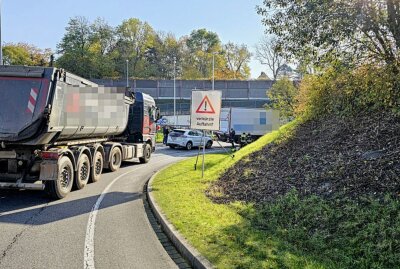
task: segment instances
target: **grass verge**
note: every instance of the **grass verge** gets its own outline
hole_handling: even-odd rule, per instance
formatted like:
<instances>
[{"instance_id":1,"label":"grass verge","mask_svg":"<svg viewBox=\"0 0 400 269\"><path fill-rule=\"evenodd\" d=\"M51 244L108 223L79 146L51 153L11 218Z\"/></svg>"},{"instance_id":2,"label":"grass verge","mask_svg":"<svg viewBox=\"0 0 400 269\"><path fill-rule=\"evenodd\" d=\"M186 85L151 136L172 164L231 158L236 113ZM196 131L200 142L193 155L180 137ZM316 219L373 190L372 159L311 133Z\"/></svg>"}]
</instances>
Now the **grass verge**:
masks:
<instances>
[{"instance_id":1,"label":"grass verge","mask_svg":"<svg viewBox=\"0 0 400 269\"><path fill-rule=\"evenodd\" d=\"M206 170L204 179L201 178L201 171L194 171L194 158L176 164L160 173L153 183L153 194L169 220L192 245L218 268L392 268L400 264L399 247L400 223L399 202L389 198L381 203L366 200L362 205L352 201L325 201L316 197L300 199L294 191L275 201L261 206L236 202L228 204L215 204L204 194L211 184L227 169L240 160L250 161L246 156L271 142L278 143L290 137L298 122L293 122L272 133L267 135L236 153L234 160L223 154L206 156ZM218 196L217 192L212 196Z\"/></svg>"}]
</instances>

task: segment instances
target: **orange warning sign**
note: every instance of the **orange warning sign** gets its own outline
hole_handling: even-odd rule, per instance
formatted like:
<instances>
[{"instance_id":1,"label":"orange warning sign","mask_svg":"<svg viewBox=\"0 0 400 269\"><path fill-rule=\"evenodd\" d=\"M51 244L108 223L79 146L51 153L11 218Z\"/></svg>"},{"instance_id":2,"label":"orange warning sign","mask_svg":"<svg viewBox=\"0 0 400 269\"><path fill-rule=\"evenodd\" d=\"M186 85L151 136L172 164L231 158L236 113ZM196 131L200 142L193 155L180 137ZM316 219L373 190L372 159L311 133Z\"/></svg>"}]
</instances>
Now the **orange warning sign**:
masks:
<instances>
[{"instance_id":1,"label":"orange warning sign","mask_svg":"<svg viewBox=\"0 0 400 269\"><path fill-rule=\"evenodd\" d=\"M208 91L192 91L191 108L190 125L192 129L207 130L220 130L220 116L222 100L222 91Z\"/></svg>"},{"instance_id":2,"label":"orange warning sign","mask_svg":"<svg viewBox=\"0 0 400 269\"><path fill-rule=\"evenodd\" d=\"M206 95L202 100L198 108L197 107L196 113L205 114L215 114L215 111L208 97Z\"/></svg>"}]
</instances>

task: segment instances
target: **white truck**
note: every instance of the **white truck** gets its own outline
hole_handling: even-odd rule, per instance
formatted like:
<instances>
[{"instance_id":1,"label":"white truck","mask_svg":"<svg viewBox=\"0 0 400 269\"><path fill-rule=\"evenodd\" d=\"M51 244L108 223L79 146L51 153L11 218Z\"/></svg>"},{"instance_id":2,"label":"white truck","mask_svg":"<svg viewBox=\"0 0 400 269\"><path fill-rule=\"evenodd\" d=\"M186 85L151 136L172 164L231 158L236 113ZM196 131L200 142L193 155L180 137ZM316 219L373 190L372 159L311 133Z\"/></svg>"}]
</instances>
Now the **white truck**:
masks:
<instances>
[{"instance_id":1,"label":"white truck","mask_svg":"<svg viewBox=\"0 0 400 269\"><path fill-rule=\"evenodd\" d=\"M215 133L220 141L229 141L229 135L231 127L235 130L235 142L238 143L242 133L250 133L252 138L256 139L268 133L278 129L280 126L279 112L274 110L266 110L262 108L222 108L221 112L220 123L220 131Z\"/></svg>"}]
</instances>

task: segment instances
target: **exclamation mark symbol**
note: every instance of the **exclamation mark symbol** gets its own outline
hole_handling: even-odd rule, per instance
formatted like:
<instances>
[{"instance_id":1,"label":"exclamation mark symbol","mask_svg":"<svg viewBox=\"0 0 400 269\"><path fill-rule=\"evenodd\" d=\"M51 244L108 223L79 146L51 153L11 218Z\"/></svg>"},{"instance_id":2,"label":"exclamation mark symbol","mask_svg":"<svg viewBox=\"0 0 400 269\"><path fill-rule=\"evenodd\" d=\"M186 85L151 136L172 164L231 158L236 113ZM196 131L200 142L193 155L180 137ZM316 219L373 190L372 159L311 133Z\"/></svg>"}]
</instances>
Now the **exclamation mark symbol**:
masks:
<instances>
[{"instance_id":1,"label":"exclamation mark symbol","mask_svg":"<svg viewBox=\"0 0 400 269\"><path fill-rule=\"evenodd\" d=\"M204 105L205 103L204 111L207 111L207 101L205 101L205 102Z\"/></svg>"}]
</instances>

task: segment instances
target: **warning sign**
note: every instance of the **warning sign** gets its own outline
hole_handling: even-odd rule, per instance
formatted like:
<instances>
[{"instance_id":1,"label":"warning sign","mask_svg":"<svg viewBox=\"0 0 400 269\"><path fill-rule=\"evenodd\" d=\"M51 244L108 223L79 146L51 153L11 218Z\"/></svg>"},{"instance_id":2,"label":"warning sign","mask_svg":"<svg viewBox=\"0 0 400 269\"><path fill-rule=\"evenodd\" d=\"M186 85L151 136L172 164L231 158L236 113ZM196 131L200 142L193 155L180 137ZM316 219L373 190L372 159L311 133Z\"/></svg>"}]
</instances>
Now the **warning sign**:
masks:
<instances>
[{"instance_id":1,"label":"warning sign","mask_svg":"<svg viewBox=\"0 0 400 269\"><path fill-rule=\"evenodd\" d=\"M205 96L199 106L196 111L196 113L205 114L215 114L215 111L208 97L209 96Z\"/></svg>"},{"instance_id":2,"label":"warning sign","mask_svg":"<svg viewBox=\"0 0 400 269\"><path fill-rule=\"evenodd\" d=\"M222 91L192 91L191 117L191 129L210 130L220 130L220 113L221 107Z\"/></svg>"}]
</instances>

